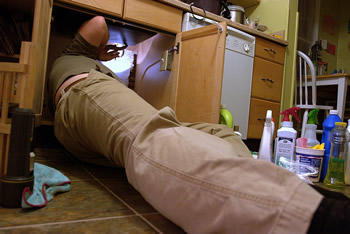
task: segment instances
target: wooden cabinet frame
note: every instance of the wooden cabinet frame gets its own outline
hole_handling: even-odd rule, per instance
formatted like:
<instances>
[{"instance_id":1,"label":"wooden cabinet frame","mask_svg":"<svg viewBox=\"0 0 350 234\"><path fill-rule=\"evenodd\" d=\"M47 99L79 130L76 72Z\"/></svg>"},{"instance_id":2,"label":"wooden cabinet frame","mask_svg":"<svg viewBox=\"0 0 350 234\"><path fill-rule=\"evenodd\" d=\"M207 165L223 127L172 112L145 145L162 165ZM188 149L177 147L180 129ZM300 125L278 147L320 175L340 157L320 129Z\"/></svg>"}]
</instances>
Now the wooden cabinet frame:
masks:
<instances>
[{"instance_id":1,"label":"wooden cabinet frame","mask_svg":"<svg viewBox=\"0 0 350 234\"><path fill-rule=\"evenodd\" d=\"M43 98L45 78L49 36L51 15L53 4L53 0L35 0L32 33L32 38L31 42L22 42L20 54L20 58L18 63L12 63L4 62L0 63L0 96L2 104L0 123L0 176L4 175L6 171L8 152L10 142L11 120L8 116L8 108L10 103L17 103L19 108L23 108L32 109L36 116L36 125L40 125L43 102Z\"/></svg>"}]
</instances>

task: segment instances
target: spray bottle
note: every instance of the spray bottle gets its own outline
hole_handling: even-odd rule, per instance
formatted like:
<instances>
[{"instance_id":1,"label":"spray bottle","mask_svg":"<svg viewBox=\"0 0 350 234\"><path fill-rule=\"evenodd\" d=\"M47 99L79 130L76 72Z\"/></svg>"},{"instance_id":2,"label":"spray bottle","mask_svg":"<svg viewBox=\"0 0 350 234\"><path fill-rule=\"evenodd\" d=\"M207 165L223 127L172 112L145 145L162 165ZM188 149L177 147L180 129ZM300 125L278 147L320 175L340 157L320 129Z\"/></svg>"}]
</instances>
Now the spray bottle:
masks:
<instances>
[{"instance_id":1,"label":"spray bottle","mask_svg":"<svg viewBox=\"0 0 350 234\"><path fill-rule=\"evenodd\" d=\"M312 147L321 143L316 139L316 131L318 122L317 115L319 111L319 109L314 109L310 111L308 115L308 121L305 127L305 138L307 138L307 145L308 147Z\"/></svg>"},{"instance_id":2,"label":"spray bottle","mask_svg":"<svg viewBox=\"0 0 350 234\"><path fill-rule=\"evenodd\" d=\"M264 126L262 137L260 143L258 158L258 159L267 161L272 162L273 158L272 142L273 134L272 110L268 110L266 116L266 120Z\"/></svg>"},{"instance_id":3,"label":"spray bottle","mask_svg":"<svg viewBox=\"0 0 350 234\"><path fill-rule=\"evenodd\" d=\"M275 154L275 163L280 166L287 168L289 168L290 164L294 161L295 143L296 141L297 131L293 127L293 123L294 122L290 121L289 115L291 115L299 122L301 122L297 116L297 112L301 107L288 108L279 114L284 115L283 122L281 123L281 127L277 132L277 136L275 144L276 145Z\"/></svg>"}]
</instances>

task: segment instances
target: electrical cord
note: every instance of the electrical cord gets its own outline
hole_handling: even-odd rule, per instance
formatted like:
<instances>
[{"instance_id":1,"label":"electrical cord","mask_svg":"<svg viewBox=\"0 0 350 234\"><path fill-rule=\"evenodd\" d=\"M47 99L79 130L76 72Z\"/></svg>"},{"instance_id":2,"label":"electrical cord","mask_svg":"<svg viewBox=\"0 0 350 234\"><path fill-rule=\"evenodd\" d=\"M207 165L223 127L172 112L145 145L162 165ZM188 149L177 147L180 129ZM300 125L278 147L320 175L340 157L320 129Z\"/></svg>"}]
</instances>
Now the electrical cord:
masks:
<instances>
[{"instance_id":1,"label":"electrical cord","mask_svg":"<svg viewBox=\"0 0 350 234\"><path fill-rule=\"evenodd\" d=\"M161 61L161 59L158 60L147 67L144 72L141 78L139 84L140 82L140 88L137 89L138 92L140 90L142 86L142 82L146 73L148 70L150 68Z\"/></svg>"}]
</instances>

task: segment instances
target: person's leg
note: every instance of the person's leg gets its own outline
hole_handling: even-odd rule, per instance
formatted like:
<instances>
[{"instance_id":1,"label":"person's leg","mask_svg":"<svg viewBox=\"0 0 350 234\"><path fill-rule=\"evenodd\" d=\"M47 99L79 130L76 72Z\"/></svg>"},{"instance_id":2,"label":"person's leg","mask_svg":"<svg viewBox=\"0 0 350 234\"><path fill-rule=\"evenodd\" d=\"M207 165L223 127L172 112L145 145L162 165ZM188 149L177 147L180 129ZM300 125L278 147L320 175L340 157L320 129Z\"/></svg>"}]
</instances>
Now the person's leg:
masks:
<instances>
[{"instance_id":1,"label":"person's leg","mask_svg":"<svg viewBox=\"0 0 350 234\"><path fill-rule=\"evenodd\" d=\"M232 128L230 128L225 125L220 124L202 123L204 122L189 123L181 122L182 126L189 127L193 129L199 130L201 131L220 138L230 143L236 150L239 157L246 157L253 158L251 155L249 150L243 142L240 137L240 136L234 133Z\"/></svg>"},{"instance_id":2,"label":"person's leg","mask_svg":"<svg viewBox=\"0 0 350 234\"><path fill-rule=\"evenodd\" d=\"M177 120L172 110L168 107L158 111L121 83L97 72L92 71L87 79L72 87L62 98L58 105L55 117L55 133L58 139L75 155L89 161L98 160L99 155L103 155L119 166L125 166L128 180L155 209L188 232L193 233L279 233L305 233L321 200L322 196L291 172L267 162L239 156L239 152L243 152L239 145L235 148L228 142L218 137L183 126Z\"/></svg>"}]
</instances>

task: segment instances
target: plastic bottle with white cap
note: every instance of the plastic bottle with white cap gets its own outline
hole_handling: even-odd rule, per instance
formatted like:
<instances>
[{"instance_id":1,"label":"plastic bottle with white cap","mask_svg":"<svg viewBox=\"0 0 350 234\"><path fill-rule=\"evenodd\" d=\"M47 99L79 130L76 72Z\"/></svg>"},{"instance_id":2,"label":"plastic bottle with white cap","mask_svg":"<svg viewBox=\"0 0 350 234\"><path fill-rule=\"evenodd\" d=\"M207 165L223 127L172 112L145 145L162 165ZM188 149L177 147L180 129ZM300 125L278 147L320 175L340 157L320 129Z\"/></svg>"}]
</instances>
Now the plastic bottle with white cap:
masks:
<instances>
[{"instance_id":1,"label":"plastic bottle with white cap","mask_svg":"<svg viewBox=\"0 0 350 234\"><path fill-rule=\"evenodd\" d=\"M335 123L338 122L342 122L341 118L338 115L338 111L336 110L330 110L330 113L328 117L324 120L323 125L323 131L321 143L325 143L325 153L323 162L322 166L322 170L321 174L320 181L323 181L327 173L328 164L331 146L331 142L329 136L329 135L331 131L335 126Z\"/></svg>"},{"instance_id":2,"label":"plastic bottle with white cap","mask_svg":"<svg viewBox=\"0 0 350 234\"><path fill-rule=\"evenodd\" d=\"M316 131L318 122L317 115L319 111L319 109L314 109L310 111L308 115L308 121L305 128L305 138L307 138L307 145L308 147L312 147L316 145L318 145L321 143L317 140Z\"/></svg>"},{"instance_id":3,"label":"plastic bottle with white cap","mask_svg":"<svg viewBox=\"0 0 350 234\"><path fill-rule=\"evenodd\" d=\"M259 149L258 159L267 161L272 162L273 158L272 142L273 140L273 128L272 115L272 111L270 110L268 110L266 116L266 118L265 122L262 136Z\"/></svg>"},{"instance_id":4,"label":"plastic bottle with white cap","mask_svg":"<svg viewBox=\"0 0 350 234\"><path fill-rule=\"evenodd\" d=\"M294 107L285 110L279 114L284 115L283 120L281 124L281 128L277 130L277 136L275 144L276 145L275 152L275 161L276 165L283 167L288 168L292 165L294 161L295 147L297 132L293 127L293 123L294 122L290 121L289 115L292 115L299 123L300 121L298 117L297 112L301 107Z\"/></svg>"}]
</instances>

